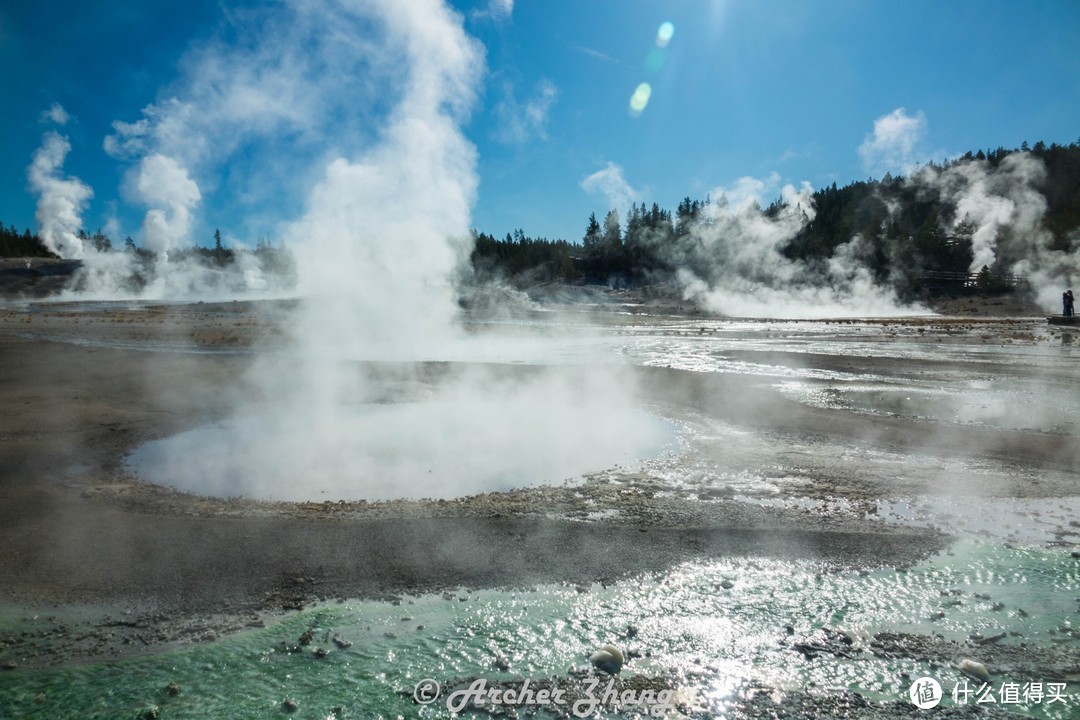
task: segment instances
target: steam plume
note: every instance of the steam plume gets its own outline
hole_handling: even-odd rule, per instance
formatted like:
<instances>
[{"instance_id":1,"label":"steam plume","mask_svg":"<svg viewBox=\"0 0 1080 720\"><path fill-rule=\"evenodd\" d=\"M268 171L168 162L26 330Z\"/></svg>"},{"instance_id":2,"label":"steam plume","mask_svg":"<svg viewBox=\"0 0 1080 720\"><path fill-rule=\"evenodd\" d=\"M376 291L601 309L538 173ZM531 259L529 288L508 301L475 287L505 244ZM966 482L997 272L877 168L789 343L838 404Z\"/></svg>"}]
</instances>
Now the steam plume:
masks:
<instances>
[{"instance_id":1,"label":"steam plume","mask_svg":"<svg viewBox=\"0 0 1080 720\"><path fill-rule=\"evenodd\" d=\"M450 281L469 253L469 212L476 192L476 151L458 128L474 102L483 65L481 47L464 33L459 17L439 2L407 3L376 3L375 8L385 29L387 48L399 48L407 71L402 81L403 93L377 145L353 160L339 158L329 163L324 176L310 195L305 216L290 228L289 243L301 247L301 294L318 299L317 321L302 324L313 331L305 341L345 343L350 338L368 349L410 346L438 340L451 325L457 309Z\"/></svg>"},{"instance_id":2,"label":"steam plume","mask_svg":"<svg viewBox=\"0 0 1080 720\"><path fill-rule=\"evenodd\" d=\"M823 264L811 266L784 257L782 249L806 223L816 217L811 188L806 182L799 188L787 184L782 188L780 210L771 217L761 210L761 194L779 181L775 175L767 180L743 178L730 188L720 188L712 194L720 199L706 207L705 215L691 226L689 242L680 243L678 256L673 260L685 295L715 313L747 317L810 318L845 316L892 316L927 312L920 307L903 307L892 290L877 285L860 257L864 240L857 236L845 243Z\"/></svg>"},{"instance_id":3,"label":"steam plume","mask_svg":"<svg viewBox=\"0 0 1080 720\"><path fill-rule=\"evenodd\" d=\"M927 166L911 176L908 182L921 191L935 194L948 206L956 208L949 229L970 231L973 255L970 270L975 273L985 266L993 270L1016 273L1027 277L1041 306L1050 311L1057 307L1062 289L1070 286L1080 275L1080 252L1055 248L1054 237L1043 224L1047 203L1038 186L1046 179L1046 169L1041 159L1027 152L1014 152L1006 156L995 166L985 160L970 160L943 169Z\"/></svg>"},{"instance_id":4,"label":"steam plume","mask_svg":"<svg viewBox=\"0 0 1080 720\"><path fill-rule=\"evenodd\" d=\"M187 171L171 158L155 153L143 159L140 163L136 186L140 196L153 208L147 212L143 225L144 245L159 254L160 260L167 261L169 251L189 234L192 211L201 198L197 184L189 178Z\"/></svg>"},{"instance_id":5,"label":"steam plume","mask_svg":"<svg viewBox=\"0 0 1080 720\"><path fill-rule=\"evenodd\" d=\"M76 178L63 177L62 166L71 146L67 138L54 131L49 131L44 136L42 145L35 153L28 169L28 176L31 188L38 196L36 215L42 240L49 250L64 258L81 259L84 255L83 243L77 234L82 225L80 216L87 202L93 195L91 188ZM54 110L64 111L58 106L54 106Z\"/></svg>"},{"instance_id":6,"label":"steam plume","mask_svg":"<svg viewBox=\"0 0 1080 720\"><path fill-rule=\"evenodd\" d=\"M467 269L471 242L469 217L477 186L476 151L461 130L474 104L485 65L480 45L465 33L461 17L439 0L377 1L290 6L290 22L275 21L246 52L262 58L261 42L284 42L286 47L307 47L347 68L371 68L394 89L377 132L364 147L349 148L349 140L299 176L317 179L305 194L304 214L285 228L287 245L298 249L301 304L291 330L291 353L259 357L245 388L251 392L237 398L235 418L198 440L200 456L210 460L198 491L312 499L398 497L417 492L450 498L465 491L458 483L493 478L507 488L532 479L563 480L568 458L593 458L600 464L627 459L624 448L655 433L655 421L634 410L633 392L612 368L584 369L569 378L557 371L534 371L522 378L485 366L470 370L456 368L432 386L422 366L394 365L393 383L357 360L450 360L501 355L488 347L501 339L486 334L481 342L462 331L453 283ZM369 87L371 72L357 72L335 80L334 94L350 98L349 108L366 108L363 99L385 101L385 87ZM190 452L163 447L160 467L190 466ZM160 163L177 186L186 187L178 168ZM319 30L312 36L277 33L277 28ZM322 92L315 77L315 101L338 102ZM326 38L325 27L356 30ZM392 400L388 405L372 405L372 398Z\"/></svg>"}]
</instances>

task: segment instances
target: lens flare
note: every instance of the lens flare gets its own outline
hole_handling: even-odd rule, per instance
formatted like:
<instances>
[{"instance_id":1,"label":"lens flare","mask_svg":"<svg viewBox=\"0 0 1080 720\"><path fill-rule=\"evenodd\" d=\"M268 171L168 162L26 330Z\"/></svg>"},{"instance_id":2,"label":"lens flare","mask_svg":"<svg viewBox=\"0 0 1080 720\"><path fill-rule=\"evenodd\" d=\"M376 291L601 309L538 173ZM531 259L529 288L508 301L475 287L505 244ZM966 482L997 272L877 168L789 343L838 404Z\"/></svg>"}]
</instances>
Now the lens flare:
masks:
<instances>
[{"instance_id":1,"label":"lens flare","mask_svg":"<svg viewBox=\"0 0 1080 720\"><path fill-rule=\"evenodd\" d=\"M645 64L648 71L652 73L656 73L660 71L664 65L666 52L662 49L658 48L653 48L647 56Z\"/></svg>"},{"instance_id":2,"label":"lens flare","mask_svg":"<svg viewBox=\"0 0 1080 720\"><path fill-rule=\"evenodd\" d=\"M674 25L668 21L663 23L662 23L658 30L656 42L657 46L661 48L666 47L672 38L674 33Z\"/></svg>"},{"instance_id":3,"label":"lens flare","mask_svg":"<svg viewBox=\"0 0 1080 720\"><path fill-rule=\"evenodd\" d=\"M631 114L636 117L642 113L648 104L652 90L651 86L647 83L643 82L637 86L630 100L629 107Z\"/></svg>"}]
</instances>

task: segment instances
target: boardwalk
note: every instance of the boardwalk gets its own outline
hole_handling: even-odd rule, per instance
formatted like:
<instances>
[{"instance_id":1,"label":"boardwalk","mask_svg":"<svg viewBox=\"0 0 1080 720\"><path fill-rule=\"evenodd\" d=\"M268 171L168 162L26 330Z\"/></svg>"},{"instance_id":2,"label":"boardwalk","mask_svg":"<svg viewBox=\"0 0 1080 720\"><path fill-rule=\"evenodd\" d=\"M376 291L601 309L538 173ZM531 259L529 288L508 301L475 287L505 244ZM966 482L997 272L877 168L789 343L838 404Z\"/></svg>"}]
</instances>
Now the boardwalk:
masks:
<instances>
[{"instance_id":1,"label":"boardwalk","mask_svg":"<svg viewBox=\"0 0 1080 720\"><path fill-rule=\"evenodd\" d=\"M920 276L924 287L948 288L992 289L996 290L1021 288L1026 286L1027 282L1025 276L1014 274L991 274L964 272L942 271L924 271Z\"/></svg>"}]
</instances>

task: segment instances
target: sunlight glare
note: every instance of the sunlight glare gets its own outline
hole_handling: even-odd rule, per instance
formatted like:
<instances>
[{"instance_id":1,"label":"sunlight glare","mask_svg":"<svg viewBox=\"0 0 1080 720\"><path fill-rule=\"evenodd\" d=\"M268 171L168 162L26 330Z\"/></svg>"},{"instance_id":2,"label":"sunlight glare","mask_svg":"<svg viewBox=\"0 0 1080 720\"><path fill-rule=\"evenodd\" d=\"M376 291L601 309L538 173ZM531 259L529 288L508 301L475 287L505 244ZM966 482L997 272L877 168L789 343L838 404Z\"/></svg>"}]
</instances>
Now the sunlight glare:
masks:
<instances>
[{"instance_id":1,"label":"sunlight glare","mask_svg":"<svg viewBox=\"0 0 1080 720\"><path fill-rule=\"evenodd\" d=\"M651 95L652 89L649 83L643 82L637 86L631 98L629 103L631 115L636 117L640 115L646 107L649 101Z\"/></svg>"},{"instance_id":2,"label":"sunlight glare","mask_svg":"<svg viewBox=\"0 0 1080 720\"><path fill-rule=\"evenodd\" d=\"M668 45L674 34L674 25L668 21L662 24L659 28L657 35L656 43L659 48L664 48Z\"/></svg>"}]
</instances>

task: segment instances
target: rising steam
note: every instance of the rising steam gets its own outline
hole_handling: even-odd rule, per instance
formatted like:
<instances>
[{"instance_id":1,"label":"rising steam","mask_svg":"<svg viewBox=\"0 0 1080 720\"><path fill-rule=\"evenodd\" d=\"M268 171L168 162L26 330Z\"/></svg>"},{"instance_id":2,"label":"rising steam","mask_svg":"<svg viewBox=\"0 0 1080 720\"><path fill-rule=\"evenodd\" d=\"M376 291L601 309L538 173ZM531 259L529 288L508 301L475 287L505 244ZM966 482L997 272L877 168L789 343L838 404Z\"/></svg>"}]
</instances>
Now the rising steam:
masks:
<instances>
[{"instance_id":1,"label":"rising steam","mask_svg":"<svg viewBox=\"0 0 1080 720\"><path fill-rule=\"evenodd\" d=\"M775 176L765 181L745 177L729 188L721 188L713 193L719 200L707 206L704 216L691 225L689 241L680 243L674 263L685 297L692 299L711 312L738 317L815 318L846 316L894 316L927 313L926 309L901 304L893 290L878 285L860 258L863 242L857 235L838 247L834 255L822 264L811 266L785 257L781 250L815 215L811 186L805 183L799 188L786 184L781 190L781 202L778 212L769 215L762 210L762 193L777 183Z\"/></svg>"},{"instance_id":2,"label":"rising steam","mask_svg":"<svg viewBox=\"0 0 1080 720\"><path fill-rule=\"evenodd\" d=\"M1015 273L1027 277L1040 305L1049 311L1059 306L1060 292L1080 276L1080 251L1068 251L1055 247L1054 237L1043 224L1048 203L1039 188L1046 177L1046 168L1041 159L1027 152L1015 152L1006 156L995 166L986 160L972 160L944 168L928 166L913 174L908 182L919 191L936 195L956 211L948 227L949 231L965 230L970 232L973 255L970 270L975 273L985 266L994 271ZM1075 239L1066 246L1077 246Z\"/></svg>"},{"instance_id":3,"label":"rising steam","mask_svg":"<svg viewBox=\"0 0 1080 720\"><path fill-rule=\"evenodd\" d=\"M44 136L42 145L35 153L28 169L29 184L38 197L36 215L41 239L49 250L63 258L78 259L83 258L85 250L83 242L78 233L82 227L81 214L93 193L91 188L76 178L64 177L62 170L64 161L71 148L68 138L54 131L49 131ZM56 121L67 121L67 115L59 105L53 105L47 116Z\"/></svg>"},{"instance_id":4,"label":"rising steam","mask_svg":"<svg viewBox=\"0 0 1080 720\"><path fill-rule=\"evenodd\" d=\"M301 304L290 327L288 353L258 357L232 418L208 431L186 436L199 447L197 462L182 438L147 451L163 476L197 468L186 488L206 493L295 499L384 498L418 494L448 498L479 486L505 488L536 480L556 480L640 456L628 449L656 435L656 420L634 409L633 389L612 368L582 369L569 379L557 371L534 371L521 378L484 366L432 379L420 361L499 355L473 346L501 342L494 336L474 337L463 331L453 282L467 269L471 247L470 212L477 188L476 151L461 130L477 98L484 71L483 48L465 32L460 15L438 0L403 3L382 0L325 5L299 4L251 35L241 56L201 54L197 66L248 68L239 74L260 87L273 76L273 86L288 95L310 81L313 103L351 113L345 123L359 126L365 109L392 100L379 119L379 131L345 139L329 153L298 154L314 163L294 175L310 179L300 217L284 226L286 243L297 250ZM185 170L195 165L176 162L155 137L163 112L155 109L138 129L125 127L113 142L141 151L144 135L162 151L144 156L140 168L157 172L169 186L182 190L181 199L154 198L167 227L178 223L198 199L198 188ZM190 117L227 117L223 149L227 154L246 116L216 106L221 99L247 96L230 82L222 93L205 93L196 81L173 107L197 109ZM328 84L307 52L352 72ZM248 129L257 141L268 126L290 127L297 118L283 115ZM393 383L377 373L368 361L396 361ZM288 78L277 58L282 47L297 49ZM206 138L205 122L191 127ZM373 73L387 84L371 86Z\"/></svg>"},{"instance_id":5,"label":"rising steam","mask_svg":"<svg viewBox=\"0 0 1080 720\"><path fill-rule=\"evenodd\" d=\"M144 157L139 166L136 185L139 196L152 207L147 213L143 223L143 245L156 253L162 262L168 262L169 252L181 242L189 237L192 211L202 198L197 184L188 176L188 172L173 159L159 154Z\"/></svg>"},{"instance_id":6,"label":"rising steam","mask_svg":"<svg viewBox=\"0 0 1080 720\"><path fill-rule=\"evenodd\" d=\"M459 125L474 104L484 66L481 47L463 31L459 18L440 3L380 4L374 8L383 27L387 52L396 49L406 73L400 80L403 92L375 146L353 158L337 158L327 165L324 176L310 194L305 215L289 229L289 244L301 248L300 293L312 299L312 316L303 324L305 346L332 339L336 346L362 347L369 356L374 346L390 351L443 340L457 312L451 281L470 253L469 217L477 186L475 149L462 133Z\"/></svg>"}]
</instances>

